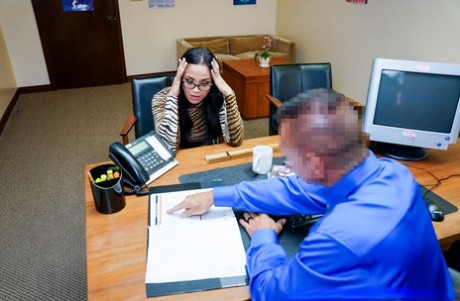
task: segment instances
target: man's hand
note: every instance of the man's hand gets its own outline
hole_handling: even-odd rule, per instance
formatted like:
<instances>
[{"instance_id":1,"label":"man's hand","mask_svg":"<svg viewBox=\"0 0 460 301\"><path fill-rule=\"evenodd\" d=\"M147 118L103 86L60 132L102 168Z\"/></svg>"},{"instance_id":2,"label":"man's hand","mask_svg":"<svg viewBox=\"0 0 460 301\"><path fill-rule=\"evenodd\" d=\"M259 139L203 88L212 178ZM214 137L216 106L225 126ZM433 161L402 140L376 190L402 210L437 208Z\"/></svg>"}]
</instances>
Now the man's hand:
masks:
<instances>
[{"instance_id":1,"label":"man's hand","mask_svg":"<svg viewBox=\"0 0 460 301\"><path fill-rule=\"evenodd\" d=\"M275 222L273 219L266 214L250 213L247 212L243 214L244 218L239 221L242 227L244 227L250 237L251 237L254 232L261 229L273 229L278 235L282 229L286 222L286 219L281 219Z\"/></svg>"},{"instance_id":2,"label":"man's hand","mask_svg":"<svg viewBox=\"0 0 460 301\"><path fill-rule=\"evenodd\" d=\"M187 196L184 201L166 211L169 214L173 213L182 209L186 209L181 213L181 217L185 218L194 215L200 215L206 213L213 204L213 191L206 191L208 192L203 192Z\"/></svg>"}]
</instances>

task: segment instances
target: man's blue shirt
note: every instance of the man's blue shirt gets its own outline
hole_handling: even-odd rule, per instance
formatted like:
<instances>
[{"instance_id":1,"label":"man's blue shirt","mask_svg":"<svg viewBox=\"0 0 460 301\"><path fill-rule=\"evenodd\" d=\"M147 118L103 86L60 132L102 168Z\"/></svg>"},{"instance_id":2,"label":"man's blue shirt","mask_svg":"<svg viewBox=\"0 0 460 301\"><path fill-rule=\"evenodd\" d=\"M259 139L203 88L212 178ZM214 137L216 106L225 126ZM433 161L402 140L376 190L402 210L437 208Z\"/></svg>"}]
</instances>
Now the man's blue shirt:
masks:
<instances>
[{"instance_id":1,"label":"man's blue shirt","mask_svg":"<svg viewBox=\"0 0 460 301\"><path fill-rule=\"evenodd\" d=\"M229 187L219 187L214 189L214 202L216 206L229 206L251 212L260 212L277 215L303 214L325 214L322 218L313 225L308 235L302 242L296 255L289 259L279 243L276 231L269 229L258 230L253 235L247 257L251 297L255 300L325 300L348 299L427 300L454 300L454 289L425 204L418 185L407 168L391 159L378 159L371 151L368 158L331 187L308 183L295 176L252 182L245 182Z\"/></svg>"}]
</instances>

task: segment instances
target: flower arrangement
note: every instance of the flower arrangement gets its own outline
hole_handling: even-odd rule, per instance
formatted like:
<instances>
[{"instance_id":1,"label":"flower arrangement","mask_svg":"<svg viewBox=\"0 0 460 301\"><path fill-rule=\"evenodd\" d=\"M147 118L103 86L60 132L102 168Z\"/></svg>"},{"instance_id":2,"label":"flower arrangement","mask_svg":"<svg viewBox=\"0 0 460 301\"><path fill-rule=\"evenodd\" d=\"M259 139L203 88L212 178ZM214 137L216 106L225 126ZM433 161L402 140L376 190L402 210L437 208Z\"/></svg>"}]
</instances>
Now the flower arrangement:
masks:
<instances>
[{"instance_id":1,"label":"flower arrangement","mask_svg":"<svg viewBox=\"0 0 460 301\"><path fill-rule=\"evenodd\" d=\"M271 36L267 35L265 36L264 37L264 45L262 46L263 50L262 52L256 52L254 56L254 60L255 60L259 57L266 59L270 57L270 55L268 51L270 50L272 45L272 41Z\"/></svg>"}]
</instances>

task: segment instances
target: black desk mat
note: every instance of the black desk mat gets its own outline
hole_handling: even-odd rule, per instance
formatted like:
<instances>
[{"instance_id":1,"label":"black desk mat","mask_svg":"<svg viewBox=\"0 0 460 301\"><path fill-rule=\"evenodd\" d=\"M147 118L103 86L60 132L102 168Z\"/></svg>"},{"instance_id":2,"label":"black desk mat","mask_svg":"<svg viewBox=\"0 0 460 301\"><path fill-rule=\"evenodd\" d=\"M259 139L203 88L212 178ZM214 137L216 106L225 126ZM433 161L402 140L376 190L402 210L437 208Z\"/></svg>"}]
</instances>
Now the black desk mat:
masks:
<instances>
[{"instance_id":1,"label":"black desk mat","mask_svg":"<svg viewBox=\"0 0 460 301\"><path fill-rule=\"evenodd\" d=\"M182 183L199 182L209 182L215 180L222 180L223 185L233 185L243 181L250 181L267 179L267 175L258 175L252 171L252 162L243 164L200 172L193 173L180 176L178 180ZM458 208L432 191L428 191L425 187L420 185L422 191L422 195L426 198L428 198L438 205L442 210L445 215L458 211ZM284 161L286 157L275 157L273 160L273 164L281 165Z\"/></svg>"},{"instance_id":2,"label":"black desk mat","mask_svg":"<svg viewBox=\"0 0 460 301\"><path fill-rule=\"evenodd\" d=\"M267 175L261 175L257 174L252 171L252 163L246 163L244 164L236 165L228 167L220 168L215 169L206 171L193 173L180 176L178 180L182 183L197 182L208 182L214 180L222 180L225 186L236 184L243 181L251 181L258 180L267 179ZM285 157L273 157L273 164L280 165L285 161Z\"/></svg>"}]
</instances>

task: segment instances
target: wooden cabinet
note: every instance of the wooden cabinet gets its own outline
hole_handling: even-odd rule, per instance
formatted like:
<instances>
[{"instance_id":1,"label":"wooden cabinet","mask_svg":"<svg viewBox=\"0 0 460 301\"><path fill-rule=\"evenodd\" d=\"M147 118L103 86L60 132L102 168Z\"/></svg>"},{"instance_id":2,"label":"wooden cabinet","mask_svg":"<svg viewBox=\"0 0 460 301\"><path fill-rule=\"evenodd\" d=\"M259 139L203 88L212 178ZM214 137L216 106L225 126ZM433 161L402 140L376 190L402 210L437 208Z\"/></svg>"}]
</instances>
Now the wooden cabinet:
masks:
<instances>
[{"instance_id":1,"label":"wooden cabinet","mask_svg":"<svg viewBox=\"0 0 460 301\"><path fill-rule=\"evenodd\" d=\"M268 117L269 113L269 103L266 97L270 90L270 67L260 67L259 62L252 59L245 59L243 60L229 60L223 61L223 71L222 75L225 80L232 88L235 92L239 109L240 112L243 118L248 119ZM270 65L277 64L288 64L292 62L282 58L276 58L272 57L270 61Z\"/></svg>"}]
</instances>

